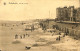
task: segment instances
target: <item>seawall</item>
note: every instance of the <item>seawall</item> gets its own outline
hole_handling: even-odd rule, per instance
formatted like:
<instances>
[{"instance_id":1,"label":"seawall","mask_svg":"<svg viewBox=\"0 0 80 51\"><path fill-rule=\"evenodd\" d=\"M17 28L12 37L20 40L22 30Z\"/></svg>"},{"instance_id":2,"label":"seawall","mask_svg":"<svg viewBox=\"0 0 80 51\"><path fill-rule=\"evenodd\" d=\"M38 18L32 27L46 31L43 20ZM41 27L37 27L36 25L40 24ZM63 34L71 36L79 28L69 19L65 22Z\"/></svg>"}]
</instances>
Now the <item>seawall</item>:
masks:
<instances>
[{"instance_id":1,"label":"seawall","mask_svg":"<svg viewBox=\"0 0 80 51\"><path fill-rule=\"evenodd\" d=\"M67 34L76 38L80 38L80 23L67 23L63 22L65 23L60 22L56 22L56 25L57 29Z\"/></svg>"}]
</instances>

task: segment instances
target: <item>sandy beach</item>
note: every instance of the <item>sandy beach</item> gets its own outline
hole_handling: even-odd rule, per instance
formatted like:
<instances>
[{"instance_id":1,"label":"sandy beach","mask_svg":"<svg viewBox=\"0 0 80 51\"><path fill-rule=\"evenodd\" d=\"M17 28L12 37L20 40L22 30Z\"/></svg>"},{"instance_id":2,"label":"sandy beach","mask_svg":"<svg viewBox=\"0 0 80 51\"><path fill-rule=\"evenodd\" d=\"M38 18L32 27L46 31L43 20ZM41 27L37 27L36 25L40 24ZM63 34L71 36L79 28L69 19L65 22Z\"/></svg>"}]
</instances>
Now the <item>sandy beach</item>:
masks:
<instances>
[{"instance_id":1,"label":"sandy beach","mask_svg":"<svg viewBox=\"0 0 80 51\"><path fill-rule=\"evenodd\" d=\"M44 33L42 29L41 31L41 28L38 29L31 32L32 31L26 31L24 30L25 26L26 25L22 25L14 26L14 27L11 25L7 26L9 27L5 26L0 26L0 49L3 51L26 51L28 50L24 48L26 47L24 46L28 46L32 48L27 51L46 51L46 50L49 51L79 51L80 49L79 50L80 46L80 42L79 44L80 41L76 40L75 40L72 38L68 36L62 37L60 41L56 41L56 38L60 35L53 35L52 37L52 33L48 32L46 32ZM26 37L21 39L20 36L20 35L27 34L25 33L29 34L29 38L28 36L24 36ZM18 39L15 39L15 35L18 34L19 38L18 36ZM13 43L17 41L18 41L18 43ZM62 36L61 34L60 36Z\"/></svg>"}]
</instances>

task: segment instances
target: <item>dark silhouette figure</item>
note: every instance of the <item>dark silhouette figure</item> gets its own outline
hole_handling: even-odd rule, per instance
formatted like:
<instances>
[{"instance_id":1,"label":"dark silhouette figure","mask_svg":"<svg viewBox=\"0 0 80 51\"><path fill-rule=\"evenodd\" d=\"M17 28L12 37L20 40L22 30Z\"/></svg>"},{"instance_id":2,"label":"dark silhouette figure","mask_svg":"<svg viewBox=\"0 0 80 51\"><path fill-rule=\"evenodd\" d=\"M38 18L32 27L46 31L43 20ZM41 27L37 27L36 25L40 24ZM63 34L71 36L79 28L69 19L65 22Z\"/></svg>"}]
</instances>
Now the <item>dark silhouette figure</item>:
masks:
<instances>
[{"instance_id":1,"label":"dark silhouette figure","mask_svg":"<svg viewBox=\"0 0 80 51\"><path fill-rule=\"evenodd\" d=\"M58 40L59 40L60 42L60 36L55 39Z\"/></svg>"},{"instance_id":2,"label":"dark silhouette figure","mask_svg":"<svg viewBox=\"0 0 80 51\"><path fill-rule=\"evenodd\" d=\"M18 39L18 35L16 33L15 38L16 39Z\"/></svg>"},{"instance_id":3,"label":"dark silhouette figure","mask_svg":"<svg viewBox=\"0 0 80 51\"><path fill-rule=\"evenodd\" d=\"M31 32L34 31L34 25L32 25L31 28Z\"/></svg>"},{"instance_id":4,"label":"dark silhouette figure","mask_svg":"<svg viewBox=\"0 0 80 51\"><path fill-rule=\"evenodd\" d=\"M29 50L31 47L27 47L27 46L24 48Z\"/></svg>"},{"instance_id":5,"label":"dark silhouette figure","mask_svg":"<svg viewBox=\"0 0 80 51\"><path fill-rule=\"evenodd\" d=\"M22 39L22 35L20 35L21 40Z\"/></svg>"},{"instance_id":6,"label":"dark silhouette figure","mask_svg":"<svg viewBox=\"0 0 80 51\"><path fill-rule=\"evenodd\" d=\"M58 40L58 37L55 39Z\"/></svg>"},{"instance_id":7,"label":"dark silhouette figure","mask_svg":"<svg viewBox=\"0 0 80 51\"><path fill-rule=\"evenodd\" d=\"M59 37L59 42L60 40L60 35Z\"/></svg>"},{"instance_id":8,"label":"dark silhouette figure","mask_svg":"<svg viewBox=\"0 0 80 51\"><path fill-rule=\"evenodd\" d=\"M31 35L27 34L25 35L29 37Z\"/></svg>"},{"instance_id":9,"label":"dark silhouette figure","mask_svg":"<svg viewBox=\"0 0 80 51\"><path fill-rule=\"evenodd\" d=\"M25 38L25 34L24 33L23 38Z\"/></svg>"}]
</instances>

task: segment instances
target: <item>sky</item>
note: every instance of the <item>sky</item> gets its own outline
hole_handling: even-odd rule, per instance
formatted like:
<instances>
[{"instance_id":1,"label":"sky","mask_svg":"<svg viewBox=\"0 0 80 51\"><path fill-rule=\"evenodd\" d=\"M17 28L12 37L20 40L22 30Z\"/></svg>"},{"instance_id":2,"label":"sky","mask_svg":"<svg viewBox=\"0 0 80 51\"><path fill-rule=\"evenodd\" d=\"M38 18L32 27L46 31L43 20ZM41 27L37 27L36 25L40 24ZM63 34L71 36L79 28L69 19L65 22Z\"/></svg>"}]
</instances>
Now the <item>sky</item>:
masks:
<instances>
[{"instance_id":1,"label":"sky","mask_svg":"<svg viewBox=\"0 0 80 51\"><path fill-rule=\"evenodd\" d=\"M67 7L71 6L75 6L75 8L79 7L79 0L0 0L0 20L6 20L15 21L19 21L33 19L43 19L47 18L54 19L56 18L56 8L58 7L62 7L67 6ZM27 4L8 4L10 3L29 3ZM6 5L3 4L6 3Z\"/></svg>"}]
</instances>

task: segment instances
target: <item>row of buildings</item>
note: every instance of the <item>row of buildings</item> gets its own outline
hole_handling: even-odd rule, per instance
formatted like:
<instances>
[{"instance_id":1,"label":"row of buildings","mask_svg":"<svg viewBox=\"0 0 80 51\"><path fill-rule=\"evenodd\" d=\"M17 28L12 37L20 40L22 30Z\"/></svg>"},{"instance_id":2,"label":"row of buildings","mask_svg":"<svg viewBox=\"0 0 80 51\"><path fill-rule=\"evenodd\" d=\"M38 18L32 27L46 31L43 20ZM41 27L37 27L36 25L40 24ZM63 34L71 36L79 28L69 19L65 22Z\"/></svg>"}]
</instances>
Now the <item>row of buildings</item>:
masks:
<instances>
[{"instance_id":1,"label":"row of buildings","mask_svg":"<svg viewBox=\"0 0 80 51\"><path fill-rule=\"evenodd\" d=\"M42 29L43 30L47 30L51 29L49 30L55 29L65 33L66 34L72 36L76 38L80 38L80 8L76 8L73 6L69 6L71 7L66 7L60 8L59 6L56 10L57 18L55 19L38 19L36 20L40 23L39 24ZM55 20L56 20L56 21L55 22ZM59 22L58 23L58 21L59 21ZM63 22L60 22L61 21Z\"/></svg>"},{"instance_id":2,"label":"row of buildings","mask_svg":"<svg viewBox=\"0 0 80 51\"><path fill-rule=\"evenodd\" d=\"M75 8L74 6L71 6L67 7L62 7L64 8L58 7L56 10L57 17L56 20L59 21L80 21L80 8Z\"/></svg>"}]
</instances>

